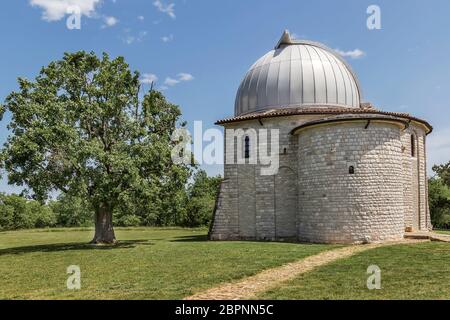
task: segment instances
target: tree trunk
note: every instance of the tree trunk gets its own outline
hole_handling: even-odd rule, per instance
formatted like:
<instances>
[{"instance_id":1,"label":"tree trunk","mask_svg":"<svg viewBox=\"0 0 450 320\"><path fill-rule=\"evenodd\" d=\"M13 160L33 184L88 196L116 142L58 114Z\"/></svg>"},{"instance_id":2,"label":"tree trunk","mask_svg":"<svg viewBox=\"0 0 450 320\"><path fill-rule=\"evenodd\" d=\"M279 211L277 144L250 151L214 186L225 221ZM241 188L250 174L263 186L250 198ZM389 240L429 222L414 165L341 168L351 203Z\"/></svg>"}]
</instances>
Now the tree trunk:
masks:
<instances>
[{"instance_id":1,"label":"tree trunk","mask_svg":"<svg viewBox=\"0 0 450 320\"><path fill-rule=\"evenodd\" d=\"M95 220L95 234L93 240L90 242L93 244L112 244L116 243L116 239L112 222L112 211L108 205L102 203L96 211Z\"/></svg>"}]
</instances>

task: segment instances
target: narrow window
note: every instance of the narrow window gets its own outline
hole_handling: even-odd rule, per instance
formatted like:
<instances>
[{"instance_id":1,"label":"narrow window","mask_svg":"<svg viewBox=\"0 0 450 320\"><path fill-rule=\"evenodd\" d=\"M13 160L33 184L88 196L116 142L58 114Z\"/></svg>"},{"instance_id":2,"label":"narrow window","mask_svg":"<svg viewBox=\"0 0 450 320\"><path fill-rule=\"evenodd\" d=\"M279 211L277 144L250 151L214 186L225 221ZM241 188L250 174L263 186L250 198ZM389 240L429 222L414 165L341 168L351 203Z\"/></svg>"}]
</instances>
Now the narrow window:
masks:
<instances>
[{"instance_id":1,"label":"narrow window","mask_svg":"<svg viewBox=\"0 0 450 320\"><path fill-rule=\"evenodd\" d=\"M416 140L414 135L412 133L411 138L411 157L415 157L416 155Z\"/></svg>"},{"instance_id":2,"label":"narrow window","mask_svg":"<svg viewBox=\"0 0 450 320\"><path fill-rule=\"evenodd\" d=\"M250 157L250 140L249 136L246 136L244 142L244 155L245 159L249 159Z\"/></svg>"},{"instance_id":3,"label":"narrow window","mask_svg":"<svg viewBox=\"0 0 450 320\"><path fill-rule=\"evenodd\" d=\"M349 174L354 174L355 172L354 166L349 166Z\"/></svg>"}]
</instances>

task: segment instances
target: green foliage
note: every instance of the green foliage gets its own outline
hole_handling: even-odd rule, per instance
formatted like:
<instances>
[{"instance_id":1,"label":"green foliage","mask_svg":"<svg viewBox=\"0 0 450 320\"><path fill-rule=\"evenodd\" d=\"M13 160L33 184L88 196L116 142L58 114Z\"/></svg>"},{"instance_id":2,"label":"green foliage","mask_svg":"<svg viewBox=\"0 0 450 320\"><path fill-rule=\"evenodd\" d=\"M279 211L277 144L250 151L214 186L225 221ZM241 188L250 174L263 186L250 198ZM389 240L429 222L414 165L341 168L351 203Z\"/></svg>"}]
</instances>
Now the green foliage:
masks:
<instances>
[{"instance_id":1,"label":"green foliage","mask_svg":"<svg viewBox=\"0 0 450 320\"><path fill-rule=\"evenodd\" d=\"M135 226L139 225L150 226L181 226L190 227L205 226L209 224L211 220L216 198L222 178L220 176L216 177L208 177L205 171L199 169L194 175L191 183L184 186L169 185L156 190L158 192L142 194L138 196L125 193L121 195L114 213L114 217L117 224L121 226Z\"/></svg>"},{"instance_id":2,"label":"green foliage","mask_svg":"<svg viewBox=\"0 0 450 320\"><path fill-rule=\"evenodd\" d=\"M134 193L122 193L114 210L114 221L117 226L127 227L138 226L183 226L187 227L206 226L210 224L217 194L222 179L220 176L214 177L208 177L205 171L199 170L194 174L192 182L174 191L165 190L168 199L163 197L164 191L143 193L138 196ZM63 227L75 227L92 226L93 222L92 218L95 213L89 202L80 197L62 193L55 200L49 201L48 205L42 205L37 201L27 199L21 196L0 194L0 230L38 228L58 226Z\"/></svg>"},{"instance_id":3,"label":"green foliage","mask_svg":"<svg viewBox=\"0 0 450 320\"><path fill-rule=\"evenodd\" d=\"M53 210L47 205L42 205L36 201L29 201L27 207L29 213L32 217L34 224L32 227L38 228L51 227L55 226L57 222L57 217Z\"/></svg>"},{"instance_id":4,"label":"green foliage","mask_svg":"<svg viewBox=\"0 0 450 320\"><path fill-rule=\"evenodd\" d=\"M450 228L450 188L446 185L443 182L440 178L431 178L428 182L429 201L429 205L432 224L435 228Z\"/></svg>"},{"instance_id":5,"label":"green foliage","mask_svg":"<svg viewBox=\"0 0 450 320\"><path fill-rule=\"evenodd\" d=\"M161 93L153 90L140 96L139 72L131 72L123 57L111 60L105 52L100 59L94 53L81 52L66 53L62 60L52 62L42 69L33 82L19 77L19 90L8 95L1 109L1 113L10 112L12 117L8 127L11 132L1 153L1 166L7 171L9 183L26 186L26 192L36 199L44 201L55 189L69 196L82 198L97 214L101 212L110 216L125 198L135 201L149 201L144 210L137 205L132 211L142 213L144 223L165 225L177 222L182 206L179 202L183 197L184 187L190 175L190 166L174 164L171 158L171 150L175 144L171 138L181 115L180 109L167 101ZM63 223L76 224L67 218ZM68 212L63 207L64 217Z\"/></svg>"},{"instance_id":6,"label":"green foliage","mask_svg":"<svg viewBox=\"0 0 450 320\"><path fill-rule=\"evenodd\" d=\"M90 226L94 223L92 218L94 214L93 210L87 201L79 197L61 194L56 201L52 201L48 204L55 213L57 217L57 225L65 227L75 227Z\"/></svg>"},{"instance_id":7,"label":"green foliage","mask_svg":"<svg viewBox=\"0 0 450 320\"><path fill-rule=\"evenodd\" d=\"M436 177L429 179L428 187L430 212L432 223L435 228L450 228L450 162L442 165L437 165L433 166L433 170L436 174Z\"/></svg>"},{"instance_id":8,"label":"green foliage","mask_svg":"<svg viewBox=\"0 0 450 320\"><path fill-rule=\"evenodd\" d=\"M35 215L29 210L28 201L22 197L17 195L12 195L8 196L2 195L1 200L2 206L5 206L7 211L12 211L12 215L10 219L10 223L2 227L5 229L20 229L33 228L34 224L34 219Z\"/></svg>"},{"instance_id":9,"label":"green foliage","mask_svg":"<svg viewBox=\"0 0 450 320\"><path fill-rule=\"evenodd\" d=\"M211 221L215 203L215 198L209 195L202 197L194 197L190 199L187 208L185 218L183 222L183 225L188 227L207 226Z\"/></svg>"},{"instance_id":10,"label":"green foliage","mask_svg":"<svg viewBox=\"0 0 450 320\"><path fill-rule=\"evenodd\" d=\"M57 201L50 201L49 206L43 206L16 196L7 197L7 203L1 207L0 224L6 228L27 228L52 225L69 226L87 226L95 214L113 215L114 222L122 226L172 226L177 225L192 226L207 225L211 219L220 178L209 178L204 171L198 171L193 178L193 183L188 184L193 166L173 163L171 153L176 142L170 140L177 125L186 126L180 122L181 113L179 107L169 103L161 93L153 90L145 93L140 92L139 72L132 72L122 56L111 60L107 54L99 58L95 54L82 51L74 53L66 53L63 58L44 67L33 81L19 77L19 90L9 94L0 110L1 116L5 112L11 113L11 121L8 126L10 134L0 154L0 167L7 172L9 183L24 186L24 194L41 202L48 199L49 193L60 192Z\"/></svg>"},{"instance_id":11,"label":"green foliage","mask_svg":"<svg viewBox=\"0 0 450 320\"><path fill-rule=\"evenodd\" d=\"M432 166L434 167L431 169L434 171L446 186L450 188L450 161L445 164Z\"/></svg>"},{"instance_id":12,"label":"green foliage","mask_svg":"<svg viewBox=\"0 0 450 320\"><path fill-rule=\"evenodd\" d=\"M5 230L24 229L35 228L52 227L56 225L57 219L56 215L48 205L42 205L36 201L30 201L18 195L10 195L0 194L0 230Z\"/></svg>"},{"instance_id":13,"label":"green foliage","mask_svg":"<svg viewBox=\"0 0 450 320\"><path fill-rule=\"evenodd\" d=\"M436 173L436 177L429 179L428 184L428 196L430 207L431 222L435 228L442 228L446 229L450 228L450 162L445 164L433 166L433 171Z\"/></svg>"},{"instance_id":14,"label":"green foliage","mask_svg":"<svg viewBox=\"0 0 450 320\"><path fill-rule=\"evenodd\" d=\"M195 173L193 178L193 182L189 184L187 192L188 194L188 200L186 212L182 224L185 226L192 227L209 225L211 221L217 195L222 178L220 176L214 177L208 177L205 171L200 170Z\"/></svg>"},{"instance_id":15,"label":"green foliage","mask_svg":"<svg viewBox=\"0 0 450 320\"><path fill-rule=\"evenodd\" d=\"M140 217L135 215L124 215L117 219L116 225L124 227L133 227L140 226L142 222Z\"/></svg>"},{"instance_id":16,"label":"green foliage","mask_svg":"<svg viewBox=\"0 0 450 320\"><path fill-rule=\"evenodd\" d=\"M8 230L15 229L16 224L15 221L14 207L13 206L4 204L2 200L2 204L0 206L0 230Z\"/></svg>"},{"instance_id":17,"label":"green foliage","mask_svg":"<svg viewBox=\"0 0 450 320\"><path fill-rule=\"evenodd\" d=\"M121 194L117 206L114 211L114 219L122 226L135 226L138 220L140 225L149 226L171 226L180 225L180 220L184 215L186 203L186 194L185 185L162 187L155 188L144 193L139 194L127 193ZM132 225L124 222L129 221L131 216L135 217Z\"/></svg>"}]
</instances>

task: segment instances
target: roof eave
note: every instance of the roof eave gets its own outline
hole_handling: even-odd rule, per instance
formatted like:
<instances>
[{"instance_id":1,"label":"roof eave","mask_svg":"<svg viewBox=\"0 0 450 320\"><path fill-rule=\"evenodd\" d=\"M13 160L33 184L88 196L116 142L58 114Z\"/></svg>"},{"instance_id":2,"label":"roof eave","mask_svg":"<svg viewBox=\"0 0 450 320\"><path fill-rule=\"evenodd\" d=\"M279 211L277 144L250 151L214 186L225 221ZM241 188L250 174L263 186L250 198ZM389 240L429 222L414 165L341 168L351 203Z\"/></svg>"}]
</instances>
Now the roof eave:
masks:
<instances>
[{"instance_id":1,"label":"roof eave","mask_svg":"<svg viewBox=\"0 0 450 320\"><path fill-rule=\"evenodd\" d=\"M398 117L410 120L418 123L424 126L427 130L426 135L430 134L433 130L433 128L427 121L410 115L406 113L389 112L385 111L375 110L359 109L351 110L347 109L337 110L339 109L331 110L321 110L323 109L315 110L294 110L296 111L288 110L281 110L279 111L275 111L271 113L259 114L250 114L243 116L239 116L216 121L215 124L218 125L224 125L232 123L269 118L292 116L301 115L329 115L352 114L366 114L377 115L375 114Z\"/></svg>"}]
</instances>

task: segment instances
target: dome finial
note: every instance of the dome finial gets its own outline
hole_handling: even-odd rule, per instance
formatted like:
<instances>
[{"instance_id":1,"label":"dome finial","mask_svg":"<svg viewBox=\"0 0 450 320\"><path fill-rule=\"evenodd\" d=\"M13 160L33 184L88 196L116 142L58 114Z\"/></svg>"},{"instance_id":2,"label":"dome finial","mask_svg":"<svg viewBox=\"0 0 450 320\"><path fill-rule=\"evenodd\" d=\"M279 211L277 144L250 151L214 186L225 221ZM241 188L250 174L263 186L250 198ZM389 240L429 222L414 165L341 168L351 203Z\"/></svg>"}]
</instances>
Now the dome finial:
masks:
<instances>
[{"instance_id":1,"label":"dome finial","mask_svg":"<svg viewBox=\"0 0 450 320\"><path fill-rule=\"evenodd\" d=\"M293 42L290 35L289 31L286 28L283 33L275 48L275 49L279 49L282 45L288 45L293 44Z\"/></svg>"}]
</instances>

